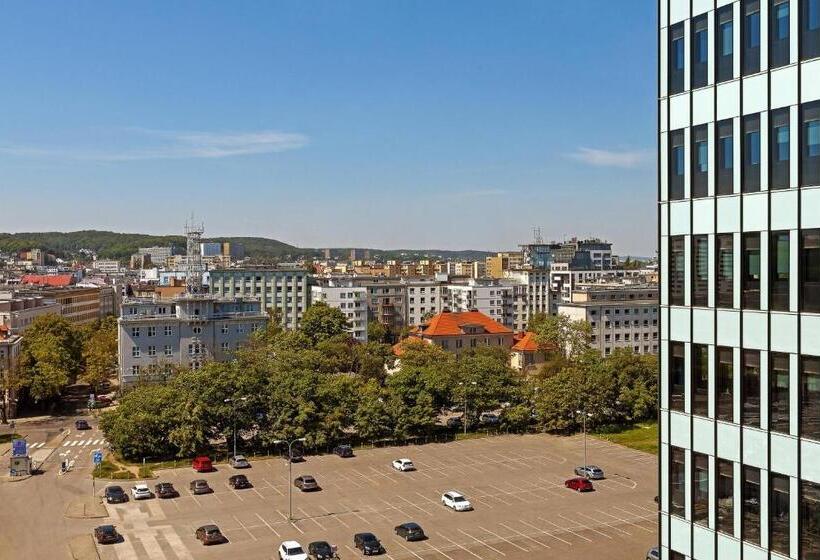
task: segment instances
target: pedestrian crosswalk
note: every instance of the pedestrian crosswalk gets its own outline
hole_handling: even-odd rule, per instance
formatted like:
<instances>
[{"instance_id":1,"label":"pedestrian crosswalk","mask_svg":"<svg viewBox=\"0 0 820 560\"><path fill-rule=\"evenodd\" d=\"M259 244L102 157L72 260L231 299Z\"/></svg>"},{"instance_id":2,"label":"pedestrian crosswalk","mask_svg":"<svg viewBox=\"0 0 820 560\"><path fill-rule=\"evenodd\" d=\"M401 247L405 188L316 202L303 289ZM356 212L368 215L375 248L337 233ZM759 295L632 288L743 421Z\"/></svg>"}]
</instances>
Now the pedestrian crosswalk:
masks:
<instances>
[{"instance_id":1,"label":"pedestrian crosswalk","mask_svg":"<svg viewBox=\"0 0 820 560\"><path fill-rule=\"evenodd\" d=\"M28 445L28 449L31 450L37 449L41 448L45 446L46 442L37 442Z\"/></svg>"},{"instance_id":2,"label":"pedestrian crosswalk","mask_svg":"<svg viewBox=\"0 0 820 560\"><path fill-rule=\"evenodd\" d=\"M97 446L101 446L106 445L106 439L89 439L87 440L67 440L63 442L62 447L78 447Z\"/></svg>"}]
</instances>

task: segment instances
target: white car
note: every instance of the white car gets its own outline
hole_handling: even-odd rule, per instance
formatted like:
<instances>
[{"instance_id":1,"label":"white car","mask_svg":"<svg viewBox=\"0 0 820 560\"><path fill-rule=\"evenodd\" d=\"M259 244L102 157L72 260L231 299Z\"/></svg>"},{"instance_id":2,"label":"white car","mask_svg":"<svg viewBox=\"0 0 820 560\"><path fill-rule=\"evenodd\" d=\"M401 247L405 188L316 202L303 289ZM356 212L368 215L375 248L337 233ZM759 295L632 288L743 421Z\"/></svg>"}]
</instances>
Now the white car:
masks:
<instances>
[{"instance_id":1,"label":"white car","mask_svg":"<svg viewBox=\"0 0 820 560\"><path fill-rule=\"evenodd\" d=\"M280 560L308 560L308 557L299 543L295 541L285 541L280 546L278 552Z\"/></svg>"},{"instance_id":2,"label":"white car","mask_svg":"<svg viewBox=\"0 0 820 560\"><path fill-rule=\"evenodd\" d=\"M133 500L147 499L152 497L152 494L148 485L144 483L138 483L132 487L131 491Z\"/></svg>"},{"instance_id":3,"label":"white car","mask_svg":"<svg viewBox=\"0 0 820 560\"><path fill-rule=\"evenodd\" d=\"M403 472L416 470L415 466L411 460L406 458L397 459L392 462L392 467L397 470Z\"/></svg>"},{"instance_id":4,"label":"white car","mask_svg":"<svg viewBox=\"0 0 820 560\"><path fill-rule=\"evenodd\" d=\"M448 491L443 494L441 498L442 504L456 511L467 511L472 510L472 505L463 495L455 491Z\"/></svg>"}]
</instances>

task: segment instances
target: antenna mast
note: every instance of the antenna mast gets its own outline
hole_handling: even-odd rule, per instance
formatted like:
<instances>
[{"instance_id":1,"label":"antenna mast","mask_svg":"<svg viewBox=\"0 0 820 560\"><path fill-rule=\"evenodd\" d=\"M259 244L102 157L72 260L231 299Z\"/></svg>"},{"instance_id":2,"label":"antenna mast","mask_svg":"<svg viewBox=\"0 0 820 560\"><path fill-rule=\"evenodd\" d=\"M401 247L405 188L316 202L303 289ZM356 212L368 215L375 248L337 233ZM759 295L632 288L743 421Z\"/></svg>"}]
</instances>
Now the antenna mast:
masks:
<instances>
[{"instance_id":1,"label":"antenna mast","mask_svg":"<svg viewBox=\"0 0 820 560\"><path fill-rule=\"evenodd\" d=\"M189 294L200 294L202 291L203 279L203 268L201 256L201 242L204 231L204 223L194 223L194 217L192 213L189 221L186 221L185 227L185 231L187 243L186 252L186 292Z\"/></svg>"}]
</instances>

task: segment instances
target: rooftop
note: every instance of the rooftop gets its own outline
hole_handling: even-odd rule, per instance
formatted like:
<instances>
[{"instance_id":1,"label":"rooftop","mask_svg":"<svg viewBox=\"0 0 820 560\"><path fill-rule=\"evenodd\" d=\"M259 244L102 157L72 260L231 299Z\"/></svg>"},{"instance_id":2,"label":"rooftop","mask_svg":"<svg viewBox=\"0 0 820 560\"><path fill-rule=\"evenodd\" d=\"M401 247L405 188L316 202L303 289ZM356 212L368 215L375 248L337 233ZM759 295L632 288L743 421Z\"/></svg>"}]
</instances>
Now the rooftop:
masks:
<instances>
[{"instance_id":1,"label":"rooftop","mask_svg":"<svg viewBox=\"0 0 820 560\"><path fill-rule=\"evenodd\" d=\"M423 336L455 336L469 334L465 331L465 327L476 326L480 326L489 334L513 334L512 330L494 320L490 317L478 311L468 311L466 312L442 312L432 318L428 323L421 326L417 333Z\"/></svg>"}]
</instances>

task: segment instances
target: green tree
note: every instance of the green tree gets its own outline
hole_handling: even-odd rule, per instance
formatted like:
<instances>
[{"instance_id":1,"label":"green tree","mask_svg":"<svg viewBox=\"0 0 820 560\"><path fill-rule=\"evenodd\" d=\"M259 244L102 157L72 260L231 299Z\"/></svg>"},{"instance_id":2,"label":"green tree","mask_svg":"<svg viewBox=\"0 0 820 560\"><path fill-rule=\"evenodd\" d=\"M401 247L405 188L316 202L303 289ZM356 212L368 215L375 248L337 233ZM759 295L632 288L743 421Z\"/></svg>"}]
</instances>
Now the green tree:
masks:
<instances>
[{"instance_id":1,"label":"green tree","mask_svg":"<svg viewBox=\"0 0 820 560\"><path fill-rule=\"evenodd\" d=\"M373 441L387 437L394 432L394 423L385 400L386 392L376 381L370 380L361 387L358 397L358 402L354 418L354 424L358 437L364 441Z\"/></svg>"},{"instance_id":2,"label":"green tree","mask_svg":"<svg viewBox=\"0 0 820 560\"><path fill-rule=\"evenodd\" d=\"M385 325L377 321L370 321L367 326L367 336L369 342L384 343L389 343L391 340L391 334L389 328Z\"/></svg>"},{"instance_id":3,"label":"green tree","mask_svg":"<svg viewBox=\"0 0 820 560\"><path fill-rule=\"evenodd\" d=\"M589 348L591 337L591 328L586 321L576 321L567 316L560 315L548 316L538 320L534 328L529 329L535 333L538 344L548 348L554 348L556 352L570 360L576 359Z\"/></svg>"},{"instance_id":4,"label":"green tree","mask_svg":"<svg viewBox=\"0 0 820 560\"><path fill-rule=\"evenodd\" d=\"M437 413L433 397L426 388L423 380L415 369L402 367L400 371L387 378L386 385L388 392L388 407L394 423L393 432L394 437L403 438L419 435L429 432L435 424Z\"/></svg>"},{"instance_id":5,"label":"green tree","mask_svg":"<svg viewBox=\"0 0 820 560\"><path fill-rule=\"evenodd\" d=\"M304 313L301 323L300 329L314 344L321 341L346 333L349 326L345 316L339 309L333 308L321 302L317 302L310 306Z\"/></svg>"},{"instance_id":6,"label":"green tree","mask_svg":"<svg viewBox=\"0 0 820 560\"><path fill-rule=\"evenodd\" d=\"M117 330L116 318L108 317L96 325L96 328L84 337L82 343L82 354L84 369L79 379L92 386L93 390L96 394L98 385L112 376L116 371L118 361Z\"/></svg>"},{"instance_id":7,"label":"green tree","mask_svg":"<svg viewBox=\"0 0 820 560\"><path fill-rule=\"evenodd\" d=\"M36 317L27 329L22 345L20 360L20 367L22 375L22 385L28 388L29 393L35 401L49 400L59 396L64 387L75 380L82 362L82 345L77 332L65 318L52 314Z\"/></svg>"}]
</instances>

